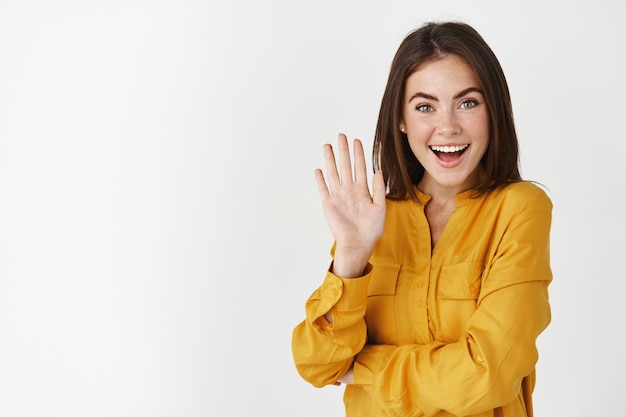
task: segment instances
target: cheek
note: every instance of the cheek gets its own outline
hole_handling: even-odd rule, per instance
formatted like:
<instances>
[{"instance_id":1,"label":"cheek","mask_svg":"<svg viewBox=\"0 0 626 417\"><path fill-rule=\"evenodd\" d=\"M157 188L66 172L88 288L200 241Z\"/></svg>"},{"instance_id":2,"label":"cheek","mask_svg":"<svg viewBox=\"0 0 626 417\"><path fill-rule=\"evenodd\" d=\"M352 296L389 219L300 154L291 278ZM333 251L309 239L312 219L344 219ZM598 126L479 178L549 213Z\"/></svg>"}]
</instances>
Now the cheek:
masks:
<instances>
[{"instance_id":1,"label":"cheek","mask_svg":"<svg viewBox=\"0 0 626 417\"><path fill-rule=\"evenodd\" d=\"M417 143L423 143L427 142L432 135L434 131L434 126L430 123L424 121L420 121L412 120L407 125L407 132L410 139L408 141Z\"/></svg>"},{"instance_id":2,"label":"cheek","mask_svg":"<svg viewBox=\"0 0 626 417\"><path fill-rule=\"evenodd\" d=\"M478 115L470 120L468 120L467 128L471 131L473 138L479 140L484 138L488 142L489 132L489 118L487 114L482 115Z\"/></svg>"},{"instance_id":3,"label":"cheek","mask_svg":"<svg viewBox=\"0 0 626 417\"><path fill-rule=\"evenodd\" d=\"M413 154L423 166L427 160L428 156L430 152L429 148L426 146L426 140L422 137L418 138L412 135L411 136L408 141L409 148L410 148Z\"/></svg>"},{"instance_id":4,"label":"cheek","mask_svg":"<svg viewBox=\"0 0 626 417\"><path fill-rule=\"evenodd\" d=\"M480 160L483 157L489 144L490 140L489 124L489 120L487 116L481 118L477 118L471 126L472 132L471 134L473 139L474 144L480 151Z\"/></svg>"},{"instance_id":5,"label":"cheek","mask_svg":"<svg viewBox=\"0 0 626 417\"><path fill-rule=\"evenodd\" d=\"M415 155L416 154L424 151L425 146L427 142L427 137L423 134L414 130L410 130L408 136L408 142L409 146Z\"/></svg>"},{"instance_id":6,"label":"cheek","mask_svg":"<svg viewBox=\"0 0 626 417\"><path fill-rule=\"evenodd\" d=\"M426 146L430 139L434 133L434 126L423 121L417 121L413 120L407 124L408 142L410 148L416 157L423 165L424 159L430 151Z\"/></svg>"}]
</instances>

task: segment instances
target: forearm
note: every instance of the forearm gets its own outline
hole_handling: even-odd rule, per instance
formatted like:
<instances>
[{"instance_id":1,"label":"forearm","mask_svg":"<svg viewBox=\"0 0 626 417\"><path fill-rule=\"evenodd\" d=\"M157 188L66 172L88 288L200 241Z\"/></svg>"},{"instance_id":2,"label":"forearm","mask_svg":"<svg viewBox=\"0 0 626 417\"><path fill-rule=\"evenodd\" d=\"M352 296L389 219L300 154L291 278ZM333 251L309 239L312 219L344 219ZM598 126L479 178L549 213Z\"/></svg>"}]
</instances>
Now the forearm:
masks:
<instances>
[{"instance_id":1,"label":"forearm","mask_svg":"<svg viewBox=\"0 0 626 417\"><path fill-rule=\"evenodd\" d=\"M342 278L355 278L362 277L368 265L369 260L373 251L373 248L357 249L344 249L340 247L336 247L333 256L333 262L331 266L330 271L335 275Z\"/></svg>"},{"instance_id":2,"label":"forearm","mask_svg":"<svg viewBox=\"0 0 626 417\"><path fill-rule=\"evenodd\" d=\"M367 266L363 277L355 279L342 279L329 272L321 286L311 295L306 304L306 318L294 329L292 337L292 351L297 370L303 378L316 386L322 386L334 383L350 368L354 357L365 345L367 334L364 318L367 300L367 289L371 268ZM332 323L325 318L332 315Z\"/></svg>"},{"instance_id":3,"label":"forearm","mask_svg":"<svg viewBox=\"0 0 626 417\"><path fill-rule=\"evenodd\" d=\"M345 279L352 279L362 277L368 265L368 261L372 251L367 250L363 251L355 250L344 250L338 249L334 251L334 258L329 270L332 274ZM329 323L333 323L333 319L331 311L328 311L324 316Z\"/></svg>"},{"instance_id":4,"label":"forearm","mask_svg":"<svg viewBox=\"0 0 626 417\"><path fill-rule=\"evenodd\" d=\"M437 341L424 345L368 345L358 354L354 366L354 384L362 386L391 415L431 415L443 410L456 414L472 414L482 412L511 402L520 391L522 379L532 373L537 360L536 337L549 323L550 315L543 281L517 285L514 289L504 290L490 300L486 300L467 326L467 335L452 343Z\"/></svg>"}]
</instances>

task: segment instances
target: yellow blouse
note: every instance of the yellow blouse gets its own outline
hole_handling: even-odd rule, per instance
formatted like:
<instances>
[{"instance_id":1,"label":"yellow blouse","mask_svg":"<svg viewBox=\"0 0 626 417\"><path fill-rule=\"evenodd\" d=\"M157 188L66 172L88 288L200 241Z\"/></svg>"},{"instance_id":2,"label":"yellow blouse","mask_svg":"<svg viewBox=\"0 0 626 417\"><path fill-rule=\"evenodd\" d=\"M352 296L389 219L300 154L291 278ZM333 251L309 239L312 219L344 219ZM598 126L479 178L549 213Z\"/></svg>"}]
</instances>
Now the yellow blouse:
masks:
<instances>
[{"instance_id":1,"label":"yellow blouse","mask_svg":"<svg viewBox=\"0 0 626 417\"><path fill-rule=\"evenodd\" d=\"M316 387L332 384L354 365L354 385L347 385L344 394L346 416L480 416L525 417L533 415L531 396L534 387L535 367L538 357L536 339L551 321L547 287L552 279L549 256L549 243L552 203L543 190L528 181L509 185L478 198L472 198L469 191L455 196L456 208L433 250L424 208L431 197L420 193L418 201L388 201L384 235L377 245L363 278L343 279L328 272L322 284L306 302L306 319L294 328L292 339L292 350L296 368L302 377ZM329 323L323 315L332 313L333 322Z\"/></svg>"}]
</instances>

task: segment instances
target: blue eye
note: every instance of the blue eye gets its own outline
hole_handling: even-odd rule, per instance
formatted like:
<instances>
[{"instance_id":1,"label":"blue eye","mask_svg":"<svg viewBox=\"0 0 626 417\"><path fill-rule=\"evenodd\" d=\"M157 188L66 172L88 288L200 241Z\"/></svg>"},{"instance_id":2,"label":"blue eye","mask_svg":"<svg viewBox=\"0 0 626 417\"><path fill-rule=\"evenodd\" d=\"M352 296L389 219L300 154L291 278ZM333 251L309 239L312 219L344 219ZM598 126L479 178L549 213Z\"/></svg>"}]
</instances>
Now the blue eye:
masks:
<instances>
[{"instance_id":1,"label":"blue eye","mask_svg":"<svg viewBox=\"0 0 626 417\"><path fill-rule=\"evenodd\" d=\"M425 104L420 105L416 106L416 110L417 110L420 112L428 112L433 111L433 110L432 106Z\"/></svg>"},{"instance_id":2,"label":"blue eye","mask_svg":"<svg viewBox=\"0 0 626 417\"><path fill-rule=\"evenodd\" d=\"M475 107L479 104L476 100L472 99L469 99L462 102L460 107L464 109L467 109Z\"/></svg>"}]
</instances>

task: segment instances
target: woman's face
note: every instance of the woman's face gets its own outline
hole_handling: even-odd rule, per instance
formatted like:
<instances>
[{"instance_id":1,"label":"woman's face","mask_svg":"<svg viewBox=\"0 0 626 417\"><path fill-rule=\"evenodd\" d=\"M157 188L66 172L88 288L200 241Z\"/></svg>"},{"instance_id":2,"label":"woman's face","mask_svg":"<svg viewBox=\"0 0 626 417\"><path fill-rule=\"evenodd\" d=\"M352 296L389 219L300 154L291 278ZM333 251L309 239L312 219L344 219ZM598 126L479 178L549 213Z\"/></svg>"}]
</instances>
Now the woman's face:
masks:
<instances>
[{"instance_id":1,"label":"woman's face","mask_svg":"<svg viewBox=\"0 0 626 417\"><path fill-rule=\"evenodd\" d=\"M418 187L424 192L430 194L434 192L447 190L457 193L473 188L479 181L482 170L480 163L489 143L489 118L488 111L477 75L463 59L456 55L448 54L443 58L423 65L407 79L404 97L402 119L400 130L407 134L410 147L418 160L426 170Z\"/></svg>"}]
</instances>

